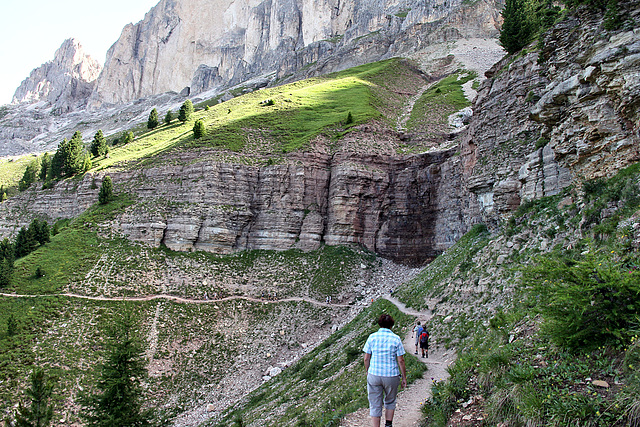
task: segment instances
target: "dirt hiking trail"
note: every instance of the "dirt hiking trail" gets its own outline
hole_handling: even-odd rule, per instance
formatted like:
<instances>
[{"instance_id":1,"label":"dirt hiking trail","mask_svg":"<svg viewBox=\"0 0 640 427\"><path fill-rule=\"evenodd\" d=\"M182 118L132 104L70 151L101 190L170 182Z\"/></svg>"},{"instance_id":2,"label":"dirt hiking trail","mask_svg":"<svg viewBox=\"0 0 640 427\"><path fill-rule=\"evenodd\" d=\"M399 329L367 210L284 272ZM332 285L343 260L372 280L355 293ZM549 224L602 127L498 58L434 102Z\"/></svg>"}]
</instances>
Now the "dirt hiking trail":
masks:
<instances>
[{"instance_id":1,"label":"dirt hiking trail","mask_svg":"<svg viewBox=\"0 0 640 427\"><path fill-rule=\"evenodd\" d=\"M453 361L455 357L453 353L443 350L436 337L431 337L429 345L429 358L422 358L418 355L419 360L426 364L428 369L423 376L398 393L396 408L393 423L393 427L418 427L422 418L421 409L422 405L431 395L431 386L434 381L441 381L448 378L447 368ZM366 427L371 426L368 406L346 416L340 423L340 427ZM398 300L390 296L383 297L396 305L400 311L408 315L413 316L423 324L432 316L428 311L420 312L408 308ZM409 354L415 355L415 341L410 330L403 339L405 351ZM383 420L380 425L385 425Z\"/></svg>"}]
</instances>

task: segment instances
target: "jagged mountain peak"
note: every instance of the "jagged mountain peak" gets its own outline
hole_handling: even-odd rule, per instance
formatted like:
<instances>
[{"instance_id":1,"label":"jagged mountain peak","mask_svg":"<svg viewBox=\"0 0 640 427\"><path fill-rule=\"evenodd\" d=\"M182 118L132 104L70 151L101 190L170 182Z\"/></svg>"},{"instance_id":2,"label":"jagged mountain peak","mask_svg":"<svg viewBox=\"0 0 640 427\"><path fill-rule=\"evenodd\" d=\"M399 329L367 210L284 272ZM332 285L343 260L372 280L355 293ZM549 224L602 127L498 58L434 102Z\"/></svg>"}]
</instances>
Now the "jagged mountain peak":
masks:
<instances>
[{"instance_id":1,"label":"jagged mountain peak","mask_svg":"<svg viewBox=\"0 0 640 427\"><path fill-rule=\"evenodd\" d=\"M33 70L17 89L13 97L12 103L30 103L44 101L53 106L60 112L70 111L84 105L88 97L93 90L95 82L102 69L100 63L87 54L78 40L69 37L55 52L54 59Z\"/></svg>"}]
</instances>

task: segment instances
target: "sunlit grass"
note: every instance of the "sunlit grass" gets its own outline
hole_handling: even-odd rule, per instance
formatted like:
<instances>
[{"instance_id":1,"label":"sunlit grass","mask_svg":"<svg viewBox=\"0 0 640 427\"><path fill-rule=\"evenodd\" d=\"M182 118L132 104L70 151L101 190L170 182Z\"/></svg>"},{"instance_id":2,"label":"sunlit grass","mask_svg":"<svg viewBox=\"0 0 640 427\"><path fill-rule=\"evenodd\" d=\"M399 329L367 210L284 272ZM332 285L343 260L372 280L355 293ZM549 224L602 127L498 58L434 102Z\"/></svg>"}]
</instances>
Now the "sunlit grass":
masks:
<instances>
[{"instance_id":1,"label":"sunlit grass","mask_svg":"<svg viewBox=\"0 0 640 427\"><path fill-rule=\"evenodd\" d=\"M346 122L349 112L353 118L352 126L383 116L380 110L385 106L386 98L395 99L396 95L387 90L386 86L393 84L391 77L401 78L412 72L398 60L390 60L354 68L327 76L305 80L273 88L259 90L195 112L184 125L178 121L138 135L135 141L125 146L112 147L109 158L94 160L94 168L99 170L127 162L153 157L169 150L181 148L186 149L206 147L230 150L241 153L246 146L248 133L257 132L274 142L275 153L286 153L304 148L314 137L322 133L332 136L348 128ZM196 120L203 120L207 128L207 135L197 140L193 138L192 128Z\"/></svg>"}]
</instances>

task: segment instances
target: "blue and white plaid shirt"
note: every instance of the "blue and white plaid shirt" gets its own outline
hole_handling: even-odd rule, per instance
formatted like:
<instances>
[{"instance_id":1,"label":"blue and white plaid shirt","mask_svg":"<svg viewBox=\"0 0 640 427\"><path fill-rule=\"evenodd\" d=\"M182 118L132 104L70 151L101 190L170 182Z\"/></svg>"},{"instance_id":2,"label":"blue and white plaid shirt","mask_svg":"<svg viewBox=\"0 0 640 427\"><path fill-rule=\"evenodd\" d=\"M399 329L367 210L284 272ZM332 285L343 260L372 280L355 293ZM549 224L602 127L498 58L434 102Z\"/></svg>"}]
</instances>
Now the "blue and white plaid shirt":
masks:
<instances>
[{"instance_id":1,"label":"blue and white plaid shirt","mask_svg":"<svg viewBox=\"0 0 640 427\"><path fill-rule=\"evenodd\" d=\"M397 362L397 357L404 355L405 351L401 339L389 329L385 328L380 328L379 330L368 337L363 350L366 354L371 354L371 358L368 373L377 376L391 377L400 375L400 371Z\"/></svg>"}]
</instances>

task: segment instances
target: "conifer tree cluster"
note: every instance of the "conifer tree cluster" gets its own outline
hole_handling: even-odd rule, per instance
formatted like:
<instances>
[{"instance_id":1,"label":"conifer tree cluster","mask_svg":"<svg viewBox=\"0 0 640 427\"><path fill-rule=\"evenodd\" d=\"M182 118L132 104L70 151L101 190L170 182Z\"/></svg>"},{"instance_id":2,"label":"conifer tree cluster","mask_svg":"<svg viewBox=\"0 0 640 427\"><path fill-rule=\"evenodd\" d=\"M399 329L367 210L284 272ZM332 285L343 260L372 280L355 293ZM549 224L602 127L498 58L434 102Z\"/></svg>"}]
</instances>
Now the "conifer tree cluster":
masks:
<instances>
[{"instance_id":1,"label":"conifer tree cluster","mask_svg":"<svg viewBox=\"0 0 640 427\"><path fill-rule=\"evenodd\" d=\"M10 242L8 238L4 238L0 243L0 289L8 287L11 283L11 277L13 272L15 256L14 245Z\"/></svg>"},{"instance_id":2,"label":"conifer tree cluster","mask_svg":"<svg viewBox=\"0 0 640 427\"><path fill-rule=\"evenodd\" d=\"M59 144L58 148L51 161L51 171L50 178L54 179L72 176L90 169L91 163L89 155L85 149L81 133L77 130L69 142L65 139Z\"/></svg>"},{"instance_id":3,"label":"conifer tree cluster","mask_svg":"<svg viewBox=\"0 0 640 427\"><path fill-rule=\"evenodd\" d=\"M40 246L49 242L51 233L48 223L44 220L40 220L36 218L32 221L28 227L22 227L19 231L13 243L8 238L4 238L0 243L0 288L5 288L11 284L11 279L13 272L15 259L25 256L32 252Z\"/></svg>"}]
</instances>

